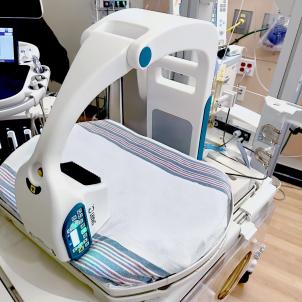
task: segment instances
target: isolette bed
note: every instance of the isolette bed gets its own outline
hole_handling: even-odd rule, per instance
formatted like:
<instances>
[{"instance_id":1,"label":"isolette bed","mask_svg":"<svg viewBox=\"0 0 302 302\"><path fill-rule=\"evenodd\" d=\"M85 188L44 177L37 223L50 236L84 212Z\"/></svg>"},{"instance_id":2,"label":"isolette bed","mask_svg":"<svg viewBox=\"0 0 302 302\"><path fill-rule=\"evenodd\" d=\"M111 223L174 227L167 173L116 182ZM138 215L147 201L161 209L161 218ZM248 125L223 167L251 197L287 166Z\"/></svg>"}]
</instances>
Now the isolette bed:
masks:
<instances>
[{"instance_id":1,"label":"isolette bed","mask_svg":"<svg viewBox=\"0 0 302 302\"><path fill-rule=\"evenodd\" d=\"M178 273L205 259L224 237L231 218L232 201L228 180L224 173L206 163L195 160L175 150L137 134L123 126L109 120L78 124L74 126L63 153L62 162L72 161L97 175L102 175L108 186L111 217L93 238L93 246L80 260L69 263L95 283L103 287L135 287L161 280ZM38 137L35 137L15 151L0 167L0 187L1 205L17 219L22 222L16 203L14 183L18 169L33 153Z\"/></svg>"},{"instance_id":2,"label":"isolette bed","mask_svg":"<svg viewBox=\"0 0 302 302\"><path fill-rule=\"evenodd\" d=\"M109 302L174 301L202 301L218 301L227 296L247 268L252 258L256 243L254 236L258 226L266 219L275 190L269 180L251 190L249 180L230 180L223 172L237 172L236 162L234 170L217 162L206 163L195 159L202 159L210 106L210 97L218 44L217 31L213 25L196 20L139 10L130 9L111 15L85 31L82 37L82 46L72 65L41 135L21 146L0 166L0 211L20 230L80 281L70 279L64 270L55 269L56 263L36 247L1 217L1 246L0 265L17 290L30 301L39 296L43 302L46 295L53 292L65 301L88 300L81 283L88 285L93 291L97 301ZM175 149L186 140L186 155L148 138L138 135L121 125L108 120L74 125L79 116L96 95L134 69L138 71L140 94L147 99L147 136L159 140L153 135L154 125L158 132L176 140ZM82 202L87 206L86 215L89 215L89 226L93 232L93 241L88 252L78 260L70 260L62 233L62 227L76 205ZM61 165L72 161L100 179L96 185L81 183L63 171ZM97 208L99 203L110 207L110 218L96 230L92 228L91 203ZM164 69L194 78L194 85L183 85L163 76ZM171 56L172 53L194 49L197 61L189 61ZM194 38L193 32L207 37L207 41ZM174 116L173 123L167 123L167 116ZM104 211L97 210L98 218ZM229 275L233 281L229 284ZM191 130L183 132L179 129Z\"/></svg>"}]
</instances>

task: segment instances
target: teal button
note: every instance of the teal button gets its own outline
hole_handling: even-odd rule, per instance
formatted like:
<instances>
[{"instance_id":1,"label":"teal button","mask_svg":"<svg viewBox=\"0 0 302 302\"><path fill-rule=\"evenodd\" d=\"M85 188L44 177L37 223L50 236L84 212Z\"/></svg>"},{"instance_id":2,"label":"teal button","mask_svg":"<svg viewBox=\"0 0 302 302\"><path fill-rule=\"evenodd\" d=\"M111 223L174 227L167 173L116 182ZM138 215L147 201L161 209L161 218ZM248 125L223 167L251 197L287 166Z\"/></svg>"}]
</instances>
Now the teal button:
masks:
<instances>
[{"instance_id":1,"label":"teal button","mask_svg":"<svg viewBox=\"0 0 302 302\"><path fill-rule=\"evenodd\" d=\"M81 233L82 235L87 232L87 227L84 227L81 231Z\"/></svg>"},{"instance_id":2,"label":"teal button","mask_svg":"<svg viewBox=\"0 0 302 302\"><path fill-rule=\"evenodd\" d=\"M141 67L147 67L151 61L152 56L152 52L150 48L148 47L144 47L141 52L139 58L139 63Z\"/></svg>"},{"instance_id":3,"label":"teal button","mask_svg":"<svg viewBox=\"0 0 302 302\"><path fill-rule=\"evenodd\" d=\"M70 232L77 228L79 225L78 221L73 222L70 226Z\"/></svg>"}]
</instances>

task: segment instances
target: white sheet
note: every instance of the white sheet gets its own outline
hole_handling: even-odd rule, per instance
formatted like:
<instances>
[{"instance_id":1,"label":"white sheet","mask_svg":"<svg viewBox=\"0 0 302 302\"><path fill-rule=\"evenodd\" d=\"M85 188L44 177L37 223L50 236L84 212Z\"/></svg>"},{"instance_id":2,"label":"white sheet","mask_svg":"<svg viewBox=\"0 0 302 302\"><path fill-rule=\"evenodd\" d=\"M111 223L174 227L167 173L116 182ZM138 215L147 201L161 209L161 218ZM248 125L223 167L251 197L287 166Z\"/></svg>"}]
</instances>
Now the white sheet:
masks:
<instances>
[{"instance_id":1,"label":"white sheet","mask_svg":"<svg viewBox=\"0 0 302 302\"><path fill-rule=\"evenodd\" d=\"M98 233L115 240L135 253L171 274L183 270L201 258L223 235L228 223L230 204L229 197L221 191L186 180L171 174L141 158L124 150L100 136L89 132L77 124L73 130L66 145L63 155L62 162L73 161L100 176L104 182L108 185L111 210L111 218ZM5 163L15 170L32 155L37 137L18 149Z\"/></svg>"}]
</instances>

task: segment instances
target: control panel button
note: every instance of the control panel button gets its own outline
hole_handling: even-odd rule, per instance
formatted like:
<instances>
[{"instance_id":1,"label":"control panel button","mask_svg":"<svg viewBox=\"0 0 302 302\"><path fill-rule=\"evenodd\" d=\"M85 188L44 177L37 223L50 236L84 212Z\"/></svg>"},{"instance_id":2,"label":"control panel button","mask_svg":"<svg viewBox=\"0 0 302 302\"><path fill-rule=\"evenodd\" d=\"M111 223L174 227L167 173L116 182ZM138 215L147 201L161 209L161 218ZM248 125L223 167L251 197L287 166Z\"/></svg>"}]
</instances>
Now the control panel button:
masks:
<instances>
[{"instance_id":1,"label":"control panel button","mask_svg":"<svg viewBox=\"0 0 302 302\"><path fill-rule=\"evenodd\" d=\"M85 228L81 229L81 234L83 234L87 232L87 227L83 227Z\"/></svg>"},{"instance_id":2,"label":"control panel button","mask_svg":"<svg viewBox=\"0 0 302 302\"><path fill-rule=\"evenodd\" d=\"M69 256L71 260L77 260L88 251L90 246L92 243L92 239L90 234L89 225L84 204L78 202L70 212L67 216L64 222L62 233L65 245ZM81 218L78 217L81 216Z\"/></svg>"}]
</instances>

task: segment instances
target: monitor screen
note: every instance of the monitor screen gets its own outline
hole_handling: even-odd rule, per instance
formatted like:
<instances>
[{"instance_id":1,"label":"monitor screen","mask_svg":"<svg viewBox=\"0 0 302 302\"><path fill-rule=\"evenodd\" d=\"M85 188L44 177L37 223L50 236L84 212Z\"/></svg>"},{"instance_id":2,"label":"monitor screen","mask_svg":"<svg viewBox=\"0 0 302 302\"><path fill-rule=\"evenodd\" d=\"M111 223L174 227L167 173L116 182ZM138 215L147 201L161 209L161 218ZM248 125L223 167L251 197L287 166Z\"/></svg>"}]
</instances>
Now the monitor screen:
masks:
<instances>
[{"instance_id":1,"label":"monitor screen","mask_svg":"<svg viewBox=\"0 0 302 302\"><path fill-rule=\"evenodd\" d=\"M79 235L78 234L78 230L77 229L73 230L70 234L70 235L73 246L74 247L78 246L80 243Z\"/></svg>"},{"instance_id":2,"label":"monitor screen","mask_svg":"<svg viewBox=\"0 0 302 302\"><path fill-rule=\"evenodd\" d=\"M2 1L0 9L0 18L41 18L42 16L43 11L42 10L42 6L40 0L5 0L7 1Z\"/></svg>"},{"instance_id":3,"label":"monitor screen","mask_svg":"<svg viewBox=\"0 0 302 302\"><path fill-rule=\"evenodd\" d=\"M10 27L4 28L0 27L0 63L13 63L16 61L15 54L15 50L14 35L13 28L8 28Z\"/></svg>"}]
</instances>

